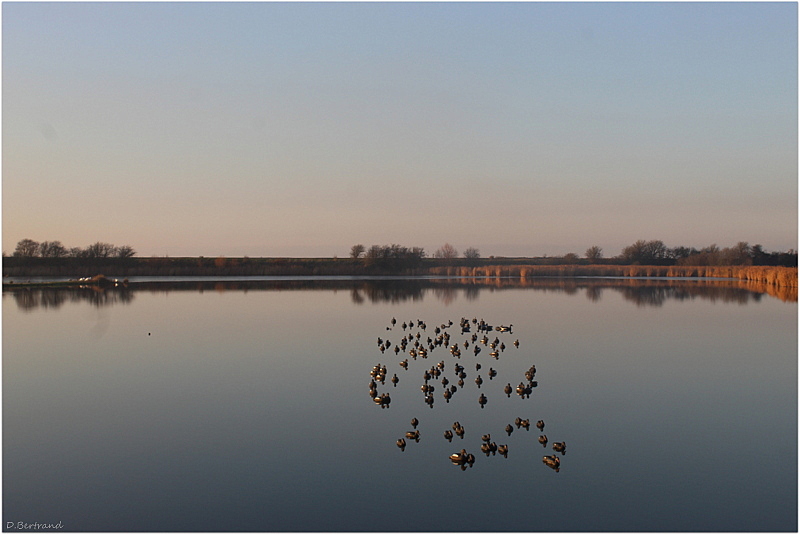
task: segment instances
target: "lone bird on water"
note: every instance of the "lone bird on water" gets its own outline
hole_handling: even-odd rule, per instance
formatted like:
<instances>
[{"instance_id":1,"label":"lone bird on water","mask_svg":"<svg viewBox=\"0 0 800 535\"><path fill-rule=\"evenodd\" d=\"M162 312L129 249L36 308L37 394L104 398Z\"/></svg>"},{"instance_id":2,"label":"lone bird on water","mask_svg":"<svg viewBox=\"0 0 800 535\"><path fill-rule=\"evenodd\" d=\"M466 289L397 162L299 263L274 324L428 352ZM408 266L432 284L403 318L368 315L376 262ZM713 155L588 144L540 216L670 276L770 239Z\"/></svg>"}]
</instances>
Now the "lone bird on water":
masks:
<instances>
[{"instance_id":1,"label":"lone bird on water","mask_svg":"<svg viewBox=\"0 0 800 535\"><path fill-rule=\"evenodd\" d=\"M555 455L549 456L543 456L543 463L558 472L560 465L560 461L559 457Z\"/></svg>"},{"instance_id":2,"label":"lone bird on water","mask_svg":"<svg viewBox=\"0 0 800 535\"><path fill-rule=\"evenodd\" d=\"M466 461L467 453L465 449L462 449L460 452L451 454L450 456L450 460L454 463L458 464L462 464Z\"/></svg>"},{"instance_id":3,"label":"lone bird on water","mask_svg":"<svg viewBox=\"0 0 800 535\"><path fill-rule=\"evenodd\" d=\"M417 443L419 442L420 434L419 430L414 430L416 431L412 431L406 432L405 437L411 439L415 440Z\"/></svg>"}]
</instances>

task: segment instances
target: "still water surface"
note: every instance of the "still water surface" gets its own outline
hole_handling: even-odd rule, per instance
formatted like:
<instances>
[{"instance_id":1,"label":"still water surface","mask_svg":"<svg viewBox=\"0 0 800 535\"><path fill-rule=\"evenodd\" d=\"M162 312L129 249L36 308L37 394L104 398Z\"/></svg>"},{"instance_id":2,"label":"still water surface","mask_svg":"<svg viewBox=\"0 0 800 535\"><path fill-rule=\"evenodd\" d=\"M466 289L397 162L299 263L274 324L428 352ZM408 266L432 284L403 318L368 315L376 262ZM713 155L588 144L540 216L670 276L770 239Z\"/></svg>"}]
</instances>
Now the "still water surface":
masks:
<instances>
[{"instance_id":1,"label":"still water surface","mask_svg":"<svg viewBox=\"0 0 800 535\"><path fill-rule=\"evenodd\" d=\"M506 287L438 281L340 281L146 285L139 290L19 290L3 292L3 522L61 523L66 531L797 531L797 303L738 288L735 284L603 281ZM461 317L513 326L513 334L492 332L506 347L495 360L488 345L475 357L471 339L458 328ZM455 358L443 344L417 360L393 349L408 332L435 339L434 328L449 323L450 344L461 343L461 358ZM450 388L457 380L454 364L464 365L465 383L446 402L441 377L431 379L433 408L425 403L423 374L442 360ZM370 372L378 363L387 366L387 380L376 389L392 396L388 409L375 404L370 393ZM502 392L506 383L516 387L533 364L538 384L527 398ZM507 457L481 453L482 434L509 448ZM420 442L409 439L403 451L394 443L413 429L410 419L419 419ZM464 471L448 459L463 448L476 458ZM466 431L449 443L442 434L457 420ZM541 462L544 455L560 456L558 473ZM518 417L531 420L531 427L504 431ZM563 455L552 450L555 440L568 443ZM401 323L420 320L427 326L403 329ZM392 344L383 354L377 337ZM547 424L541 434L534 424L541 419ZM536 440L543 433L549 440L545 448ZM408 371L398 364L408 357Z\"/></svg>"}]
</instances>

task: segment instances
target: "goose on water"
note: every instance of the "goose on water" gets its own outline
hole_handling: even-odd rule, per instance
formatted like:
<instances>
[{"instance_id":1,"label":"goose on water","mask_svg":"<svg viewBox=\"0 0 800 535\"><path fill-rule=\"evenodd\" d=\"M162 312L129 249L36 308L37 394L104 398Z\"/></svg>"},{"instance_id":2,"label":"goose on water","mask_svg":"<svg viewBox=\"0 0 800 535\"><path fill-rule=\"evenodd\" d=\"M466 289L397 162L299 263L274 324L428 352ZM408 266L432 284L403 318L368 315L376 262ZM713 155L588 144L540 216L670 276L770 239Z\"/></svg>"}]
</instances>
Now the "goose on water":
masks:
<instances>
[{"instance_id":1,"label":"goose on water","mask_svg":"<svg viewBox=\"0 0 800 535\"><path fill-rule=\"evenodd\" d=\"M419 442L420 434L419 430L414 430L416 431L410 431L406 432L405 437L417 441L415 442Z\"/></svg>"},{"instance_id":2,"label":"goose on water","mask_svg":"<svg viewBox=\"0 0 800 535\"><path fill-rule=\"evenodd\" d=\"M560 465L560 460L558 456L554 455L550 456L543 456L543 463L553 469L558 473Z\"/></svg>"},{"instance_id":3,"label":"goose on water","mask_svg":"<svg viewBox=\"0 0 800 535\"><path fill-rule=\"evenodd\" d=\"M465 449L462 449L460 452L451 454L450 459L453 463L458 464L462 464L466 462L467 458L467 453Z\"/></svg>"}]
</instances>

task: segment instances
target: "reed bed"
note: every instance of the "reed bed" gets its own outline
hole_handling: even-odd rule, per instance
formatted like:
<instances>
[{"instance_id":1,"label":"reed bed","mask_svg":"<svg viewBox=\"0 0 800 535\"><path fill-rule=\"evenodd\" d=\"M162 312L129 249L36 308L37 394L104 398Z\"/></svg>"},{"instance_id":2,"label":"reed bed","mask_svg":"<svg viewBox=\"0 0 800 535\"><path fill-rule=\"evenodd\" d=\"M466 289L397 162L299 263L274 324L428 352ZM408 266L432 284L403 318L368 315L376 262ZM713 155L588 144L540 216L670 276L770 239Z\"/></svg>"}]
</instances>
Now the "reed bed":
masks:
<instances>
[{"instance_id":1,"label":"reed bed","mask_svg":"<svg viewBox=\"0 0 800 535\"><path fill-rule=\"evenodd\" d=\"M564 265L542 266L520 265L491 265L489 266L443 266L430 268L430 274L463 277L517 277L524 279L531 277L578 277L582 276L603 277L679 277L730 278L755 282L773 286L794 288L798 288L798 269L793 267L771 266L651 266L629 265L622 266L608 265Z\"/></svg>"}]
</instances>

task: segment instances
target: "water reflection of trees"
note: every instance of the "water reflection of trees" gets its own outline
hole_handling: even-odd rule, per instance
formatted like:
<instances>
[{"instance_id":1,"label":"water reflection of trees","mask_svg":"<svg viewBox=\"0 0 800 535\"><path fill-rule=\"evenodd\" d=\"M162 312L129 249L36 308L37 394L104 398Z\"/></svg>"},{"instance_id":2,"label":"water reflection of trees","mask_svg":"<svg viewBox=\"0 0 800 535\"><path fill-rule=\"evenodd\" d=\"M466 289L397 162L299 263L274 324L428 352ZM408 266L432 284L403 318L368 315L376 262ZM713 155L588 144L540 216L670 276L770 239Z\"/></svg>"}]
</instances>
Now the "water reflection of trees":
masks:
<instances>
[{"instance_id":1,"label":"water reflection of trees","mask_svg":"<svg viewBox=\"0 0 800 535\"><path fill-rule=\"evenodd\" d=\"M57 309L66 303L88 303L94 306L99 307L120 304L129 304L134 298L134 291L129 289L117 288L113 290L105 290L98 288L28 288L4 289L4 297L10 294L20 309L24 311L30 311L41 308L46 309Z\"/></svg>"},{"instance_id":2,"label":"water reflection of trees","mask_svg":"<svg viewBox=\"0 0 800 535\"><path fill-rule=\"evenodd\" d=\"M409 301L422 301L425 292L424 288L415 281L394 281L363 281L354 288L353 294L360 293L365 297L360 300L353 299L354 303L361 304L365 299L373 303L380 302L389 302L394 304ZM411 284L403 284L407 282L411 282Z\"/></svg>"},{"instance_id":3,"label":"water reflection of trees","mask_svg":"<svg viewBox=\"0 0 800 535\"><path fill-rule=\"evenodd\" d=\"M681 301L699 298L730 303L746 304L751 301L759 301L763 294L757 293L741 288L714 288L702 287L694 288L668 287L644 287L640 288L619 288L625 299L634 303L638 306L660 306L670 299Z\"/></svg>"},{"instance_id":4,"label":"water reflection of trees","mask_svg":"<svg viewBox=\"0 0 800 535\"><path fill-rule=\"evenodd\" d=\"M776 287L735 280L595 279L589 278L555 279L478 278L436 279L359 280L348 279L324 280L218 281L151 282L133 283L128 288L118 287L105 289L81 287L15 287L8 285L3 288L5 298L10 295L21 310L56 309L66 303L85 302L97 307L130 303L137 292L164 293L187 291L194 292L317 290L338 290L349 291L353 304L376 303L399 303L420 301L429 296L449 306L462 296L469 301L477 300L482 292L518 289L579 295L583 294L592 302L599 302L607 291L619 292L625 300L642 307L663 305L666 301L697 299L743 304L760 301L765 293L789 302L797 302L797 289Z\"/></svg>"}]
</instances>

